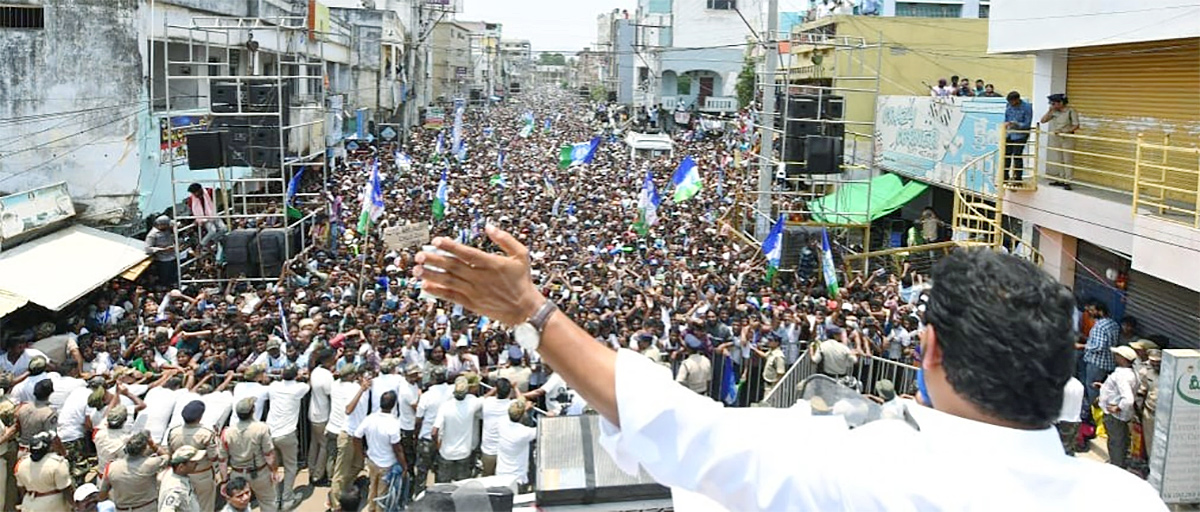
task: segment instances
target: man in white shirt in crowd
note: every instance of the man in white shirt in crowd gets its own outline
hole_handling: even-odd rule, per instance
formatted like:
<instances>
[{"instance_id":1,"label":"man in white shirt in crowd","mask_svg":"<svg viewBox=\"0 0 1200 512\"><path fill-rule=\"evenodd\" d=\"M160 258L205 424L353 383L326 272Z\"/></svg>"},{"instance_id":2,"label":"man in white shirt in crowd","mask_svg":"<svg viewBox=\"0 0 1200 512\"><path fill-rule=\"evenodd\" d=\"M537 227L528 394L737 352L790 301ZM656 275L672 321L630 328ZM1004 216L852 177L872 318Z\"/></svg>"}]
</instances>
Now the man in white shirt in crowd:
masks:
<instances>
[{"instance_id":1,"label":"man in white shirt in crowd","mask_svg":"<svg viewBox=\"0 0 1200 512\"><path fill-rule=\"evenodd\" d=\"M299 439L297 431L302 402L310 387L308 383L297 382L298 367L289 364L282 369L281 379L270 383L267 387L267 393L270 406L267 416L266 422L271 434L275 452L275 461L285 469L282 480L283 491L279 494L283 510L289 510L298 504L293 488L298 470Z\"/></svg>"},{"instance_id":2,"label":"man in white shirt in crowd","mask_svg":"<svg viewBox=\"0 0 1200 512\"><path fill-rule=\"evenodd\" d=\"M366 441L368 480L367 511L378 511L383 510L374 502L384 491L387 485L384 479L397 463L402 471L408 466L401 442L401 430L399 421L395 413L397 395L395 391L389 390L384 392L379 401L379 409L366 417L357 428L355 434Z\"/></svg>"},{"instance_id":3,"label":"man in white shirt in crowd","mask_svg":"<svg viewBox=\"0 0 1200 512\"><path fill-rule=\"evenodd\" d=\"M380 362L379 367L379 374L375 376L372 380L370 409L367 413L373 413L380 410L380 404L383 394L389 391L399 392L400 384L404 381L404 377L396 372L399 364L399 360L389 358ZM392 410L393 416L398 414L394 407Z\"/></svg>"},{"instance_id":4,"label":"man in white shirt in crowd","mask_svg":"<svg viewBox=\"0 0 1200 512\"><path fill-rule=\"evenodd\" d=\"M261 422L264 418L263 414L268 396L267 384L270 380L265 374L265 366L251 365L243 371L243 381L236 384L233 390L234 403L240 403L244 398L255 398L255 408L252 414L252 419Z\"/></svg>"},{"instance_id":5,"label":"man in white shirt in crowd","mask_svg":"<svg viewBox=\"0 0 1200 512\"><path fill-rule=\"evenodd\" d=\"M290 362L287 357L282 351L282 341L276 336L271 336L268 340L266 346L266 351L258 355L256 359L252 362L252 365L264 368L269 373L279 374Z\"/></svg>"},{"instance_id":6,"label":"man in white shirt in crowd","mask_svg":"<svg viewBox=\"0 0 1200 512\"><path fill-rule=\"evenodd\" d=\"M16 376L20 375L27 372L31 360L35 357L40 356L44 358L47 356L39 350L31 348L28 337L24 336L15 336L5 341L5 352L0 355L0 371L4 371Z\"/></svg>"},{"instance_id":7,"label":"man in white shirt in crowd","mask_svg":"<svg viewBox=\"0 0 1200 512\"><path fill-rule=\"evenodd\" d=\"M546 371L553 372L542 386L523 395L526 400L533 400L544 395L546 402L547 411L552 415L577 415L582 414L587 405L587 400L570 388L562 376L553 370L548 363L543 363Z\"/></svg>"},{"instance_id":8,"label":"man in white shirt in crowd","mask_svg":"<svg viewBox=\"0 0 1200 512\"><path fill-rule=\"evenodd\" d=\"M479 418L482 403L478 397L469 394L469 384L467 378L460 376L455 381L452 399L445 402L439 407L432 434L438 449L438 464L436 483L448 483L466 479L471 477L473 462L472 458L475 422Z\"/></svg>"},{"instance_id":9,"label":"man in white shirt in crowd","mask_svg":"<svg viewBox=\"0 0 1200 512\"><path fill-rule=\"evenodd\" d=\"M212 384L205 382L196 387L196 391L200 396L200 400L205 406L204 412L200 421L201 425L218 432L227 425L232 415L234 402L232 393L229 389L236 375L235 372L227 372L221 382L214 388Z\"/></svg>"},{"instance_id":10,"label":"man in white shirt in crowd","mask_svg":"<svg viewBox=\"0 0 1200 512\"><path fill-rule=\"evenodd\" d=\"M1125 469L1130 441L1129 422L1133 420L1135 410L1136 390L1138 386L1138 380L1132 369L1132 362L1138 358L1135 350L1128 346L1110 347L1116 367L1100 385L1099 406L1104 412L1104 426L1107 432L1107 445L1110 464Z\"/></svg>"},{"instance_id":11,"label":"man in white shirt in crowd","mask_svg":"<svg viewBox=\"0 0 1200 512\"><path fill-rule=\"evenodd\" d=\"M343 489L347 489L363 468L363 454L361 437L356 435L357 428L365 417L369 406L369 391L372 380L363 376L357 383L354 379L360 375L357 364L345 364L338 372L339 381L335 383L331 396L331 426L335 415L341 413L344 417L344 425L338 427L338 435L336 447L337 452L329 495L334 509L338 508L338 499Z\"/></svg>"},{"instance_id":12,"label":"man in white shirt in crowd","mask_svg":"<svg viewBox=\"0 0 1200 512\"><path fill-rule=\"evenodd\" d=\"M33 390L35 385L42 380L53 380L58 374L48 371L48 359L44 356L35 356L30 361L28 365L28 374L24 380L13 386L12 391L13 398L19 403L33 402Z\"/></svg>"},{"instance_id":13,"label":"man in white shirt in crowd","mask_svg":"<svg viewBox=\"0 0 1200 512\"><path fill-rule=\"evenodd\" d=\"M1074 298L1068 289L1028 261L984 248L959 249L943 257L933 268L920 343L922 368L917 377L921 406L908 407L912 421L877 421L850 431L842 418L817 416L802 418L787 409L727 409L674 383L669 372L635 352L605 348L546 300L532 280L528 250L510 235L489 224L484 232L505 254L489 254L438 236L431 245L454 256L420 251L413 273L427 294L450 299L506 325L526 327L522 344L540 353L601 415L602 443L621 469L632 474L641 469L674 491L699 493L728 510L930 509L1109 510L1167 511L1166 505L1150 485L1126 471L1065 456L1053 425L1063 405L1063 388L1071 375L1075 351L1070 318ZM904 479L864 479L856 469L869 462L903 460L907 471L937 485L916 485ZM777 438L745 433L784 430L821 443L779 443ZM748 471L771 478L746 478ZM425 264L443 271L427 271Z\"/></svg>"},{"instance_id":14,"label":"man in white shirt in crowd","mask_svg":"<svg viewBox=\"0 0 1200 512\"><path fill-rule=\"evenodd\" d=\"M412 494L416 495L423 489L427 481L428 473L434 466L437 449L433 436L433 430L440 406L451 397L451 386L446 383L446 372L444 367L435 367L430 374L430 387L420 397L416 411L417 444L416 448L417 456Z\"/></svg>"},{"instance_id":15,"label":"man in white shirt in crowd","mask_svg":"<svg viewBox=\"0 0 1200 512\"><path fill-rule=\"evenodd\" d=\"M74 389L67 397L58 413L57 434L64 448L67 459L71 466L71 474L77 485L82 484L87 471L85 443L92 426L87 413L89 407L97 408L103 407L105 394L104 389L105 381L103 377L93 377L85 387Z\"/></svg>"},{"instance_id":16,"label":"man in white shirt in crowd","mask_svg":"<svg viewBox=\"0 0 1200 512\"><path fill-rule=\"evenodd\" d=\"M498 451L495 475L514 476L518 484L525 487L528 483L530 445L536 437L537 428L526 426L522 422L528 410L532 407L532 403L522 399L517 399L510 402L507 411L507 421L500 425L498 432Z\"/></svg>"},{"instance_id":17,"label":"man in white shirt in crowd","mask_svg":"<svg viewBox=\"0 0 1200 512\"><path fill-rule=\"evenodd\" d=\"M508 422L508 406L516 396L515 391L509 381L503 378L495 380L495 386L483 399L481 414L483 423L480 449L482 453L482 477L496 475L496 466L499 447L499 433L501 426Z\"/></svg>"},{"instance_id":18,"label":"man in white shirt in crowd","mask_svg":"<svg viewBox=\"0 0 1200 512\"><path fill-rule=\"evenodd\" d=\"M311 389L308 417L311 427L311 438L308 450L309 487L329 484L328 476L332 464L331 449L336 443L336 434L326 432L331 413L330 394L335 381L331 371L336 360L335 352L328 349L320 349L315 354L315 364L309 378Z\"/></svg>"},{"instance_id":19,"label":"man in white shirt in crowd","mask_svg":"<svg viewBox=\"0 0 1200 512\"><path fill-rule=\"evenodd\" d=\"M1074 456L1075 452L1075 441L1081 422L1081 415L1084 397L1084 385L1073 375L1064 386L1063 397L1063 405L1055 426L1059 433L1063 448L1067 455Z\"/></svg>"},{"instance_id":20,"label":"man in white shirt in crowd","mask_svg":"<svg viewBox=\"0 0 1200 512\"><path fill-rule=\"evenodd\" d=\"M177 400L177 391L182 387L182 380L177 370L167 370L157 386L152 386L147 392L143 400L146 406L138 415L134 427L139 430L144 429L150 434L152 440L165 446L166 442L165 438Z\"/></svg>"},{"instance_id":21,"label":"man in white shirt in crowd","mask_svg":"<svg viewBox=\"0 0 1200 512\"><path fill-rule=\"evenodd\" d=\"M405 379L400 383L396 406L401 432L401 442L404 452L407 470L412 473L414 469L413 464L416 459L416 439L415 432L417 416L416 411L421 395L419 384L421 376L421 369L419 365L411 364L405 371Z\"/></svg>"}]
</instances>

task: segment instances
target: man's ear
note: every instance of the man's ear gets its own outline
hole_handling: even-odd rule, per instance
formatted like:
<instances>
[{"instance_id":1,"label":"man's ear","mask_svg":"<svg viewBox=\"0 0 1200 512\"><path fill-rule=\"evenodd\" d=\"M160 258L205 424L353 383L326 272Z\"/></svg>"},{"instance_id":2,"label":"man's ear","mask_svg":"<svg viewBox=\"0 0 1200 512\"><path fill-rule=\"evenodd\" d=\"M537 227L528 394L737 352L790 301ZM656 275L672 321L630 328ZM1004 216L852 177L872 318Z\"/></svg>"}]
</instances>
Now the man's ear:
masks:
<instances>
[{"instance_id":1,"label":"man's ear","mask_svg":"<svg viewBox=\"0 0 1200 512\"><path fill-rule=\"evenodd\" d=\"M936 330L933 325L926 325L920 335L920 344L922 351L922 368L927 371L936 370L940 370L942 365L942 355L940 346L937 339Z\"/></svg>"}]
</instances>

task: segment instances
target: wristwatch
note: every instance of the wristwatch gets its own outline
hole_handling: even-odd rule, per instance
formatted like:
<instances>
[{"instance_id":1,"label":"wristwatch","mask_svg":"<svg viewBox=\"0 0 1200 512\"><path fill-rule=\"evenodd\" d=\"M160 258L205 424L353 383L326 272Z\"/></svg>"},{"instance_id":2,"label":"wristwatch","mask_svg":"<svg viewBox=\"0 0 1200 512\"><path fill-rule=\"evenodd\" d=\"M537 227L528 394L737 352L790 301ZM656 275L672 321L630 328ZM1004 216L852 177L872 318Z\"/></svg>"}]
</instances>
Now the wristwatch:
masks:
<instances>
[{"instance_id":1,"label":"wristwatch","mask_svg":"<svg viewBox=\"0 0 1200 512\"><path fill-rule=\"evenodd\" d=\"M540 344L541 335L545 328L551 316L557 309L556 305L550 300L546 300L538 310L525 322L518 325L514 328L514 337L518 344L526 351L536 351Z\"/></svg>"}]
</instances>

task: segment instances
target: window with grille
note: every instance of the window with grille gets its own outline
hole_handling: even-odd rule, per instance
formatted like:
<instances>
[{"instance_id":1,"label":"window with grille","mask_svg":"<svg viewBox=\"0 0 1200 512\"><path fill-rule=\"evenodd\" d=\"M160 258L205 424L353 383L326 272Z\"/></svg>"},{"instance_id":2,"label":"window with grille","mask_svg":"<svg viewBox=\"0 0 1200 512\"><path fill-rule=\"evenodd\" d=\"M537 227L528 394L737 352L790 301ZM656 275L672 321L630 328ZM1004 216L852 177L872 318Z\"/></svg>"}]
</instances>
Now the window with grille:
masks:
<instances>
[{"instance_id":1,"label":"window with grille","mask_svg":"<svg viewBox=\"0 0 1200 512\"><path fill-rule=\"evenodd\" d=\"M0 6L0 28L37 29L44 29L44 8L32 6Z\"/></svg>"},{"instance_id":2,"label":"window with grille","mask_svg":"<svg viewBox=\"0 0 1200 512\"><path fill-rule=\"evenodd\" d=\"M707 8L717 10L732 10L736 9L736 0L707 0Z\"/></svg>"},{"instance_id":3,"label":"window with grille","mask_svg":"<svg viewBox=\"0 0 1200 512\"><path fill-rule=\"evenodd\" d=\"M941 4L929 3L897 2L895 8L895 16L900 17L948 18L956 18L961 17L962 8L962 4Z\"/></svg>"},{"instance_id":4,"label":"window with grille","mask_svg":"<svg viewBox=\"0 0 1200 512\"><path fill-rule=\"evenodd\" d=\"M979 8L979 18L990 18L990 5L981 5Z\"/></svg>"}]
</instances>

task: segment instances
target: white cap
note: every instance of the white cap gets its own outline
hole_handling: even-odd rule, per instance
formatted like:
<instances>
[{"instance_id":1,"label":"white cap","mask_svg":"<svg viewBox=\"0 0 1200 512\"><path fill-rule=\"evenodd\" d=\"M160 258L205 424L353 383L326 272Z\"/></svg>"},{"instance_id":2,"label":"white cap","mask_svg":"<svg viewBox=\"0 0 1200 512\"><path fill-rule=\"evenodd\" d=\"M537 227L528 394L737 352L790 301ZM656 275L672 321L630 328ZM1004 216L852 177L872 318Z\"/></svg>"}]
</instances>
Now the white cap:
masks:
<instances>
[{"instance_id":1,"label":"white cap","mask_svg":"<svg viewBox=\"0 0 1200 512\"><path fill-rule=\"evenodd\" d=\"M99 494L100 491L96 485L92 483L85 483L74 490L73 498L76 503L83 501L94 494Z\"/></svg>"}]
</instances>

